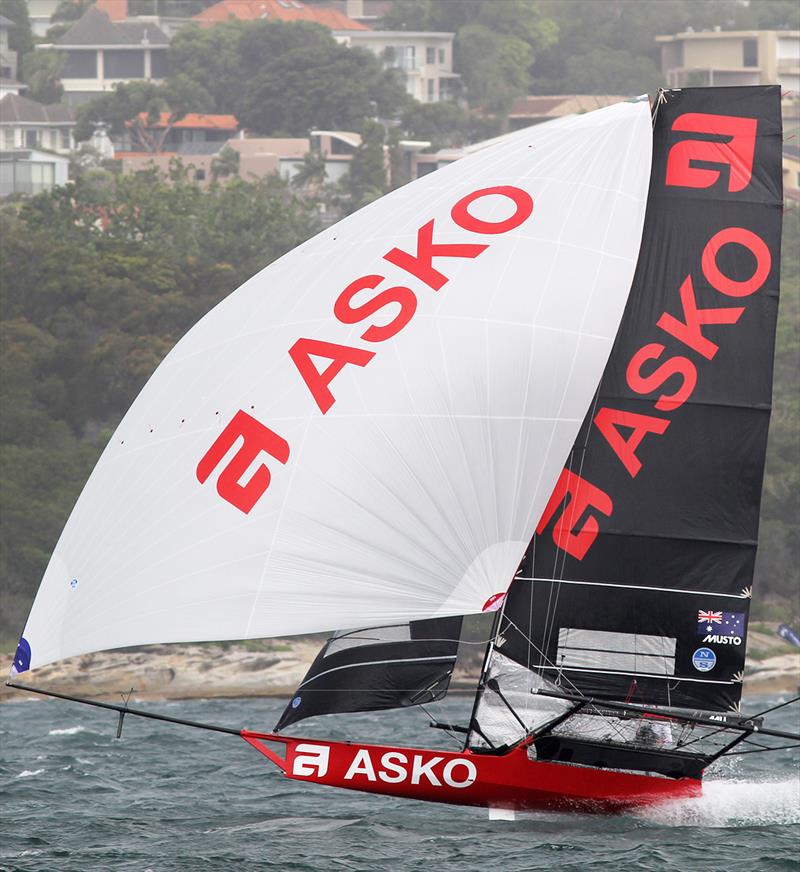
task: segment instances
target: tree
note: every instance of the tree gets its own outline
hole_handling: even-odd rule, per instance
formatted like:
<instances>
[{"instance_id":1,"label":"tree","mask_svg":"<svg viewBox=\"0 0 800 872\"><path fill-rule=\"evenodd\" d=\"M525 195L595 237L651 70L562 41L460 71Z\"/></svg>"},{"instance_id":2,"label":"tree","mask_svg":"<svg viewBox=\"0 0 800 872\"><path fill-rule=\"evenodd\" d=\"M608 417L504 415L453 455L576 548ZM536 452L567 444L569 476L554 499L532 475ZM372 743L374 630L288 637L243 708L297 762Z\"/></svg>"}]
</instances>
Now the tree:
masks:
<instances>
[{"instance_id":1,"label":"tree","mask_svg":"<svg viewBox=\"0 0 800 872\"><path fill-rule=\"evenodd\" d=\"M0 11L4 17L14 22L14 27L9 30L8 40L10 49L17 52L21 56L33 51L34 41L28 13L27 3L23 0L4 0Z\"/></svg>"},{"instance_id":2,"label":"tree","mask_svg":"<svg viewBox=\"0 0 800 872\"><path fill-rule=\"evenodd\" d=\"M632 95L649 92L654 93L662 85L663 79L661 71L649 57L635 56L624 50L617 50L606 48L598 48L584 55L571 58L566 63L566 78L564 88L565 93L598 93Z\"/></svg>"},{"instance_id":3,"label":"tree","mask_svg":"<svg viewBox=\"0 0 800 872\"><path fill-rule=\"evenodd\" d=\"M99 122L107 125L111 135L119 137L128 129L134 144L143 150L152 153L159 153L169 132L175 124L189 112L206 112L211 106L211 98L203 88L183 74L171 78L163 85L147 82L120 83L114 90L94 99L83 105L78 109L75 135L76 141L84 141L90 138L95 127ZM162 115L168 116L162 124Z\"/></svg>"},{"instance_id":4,"label":"tree","mask_svg":"<svg viewBox=\"0 0 800 872\"><path fill-rule=\"evenodd\" d=\"M220 178L226 178L230 176L238 174L240 163L240 153L226 144L217 156L212 159L211 168L212 180L216 181Z\"/></svg>"},{"instance_id":5,"label":"tree","mask_svg":"<svg viewBox=\"0 0 800 872\"><path fill-rule=\"evenodd\" d=\"M331 41L313 48L305 47L289 50L264 62L247 92L242 95L237 115L244 125L263 134L305 135L313 128L358 130L364 120L376 112L382 116L391 116L406 100L405 91L392 70L383 70L378 60L368 51L341 46Z\"/></svg>"},{"instance_id":6,"label":"tree","mask_svg":"<svg viewBox=\"0 0 800 872\"><path fill-rule=\"evenodd\" d=\"M483 25L468 25L459 30L459 55L462 74L466 87L468 100L472 106L480 106L492 112L505 115L509 112L515 98L527 94L530 86L530 77L528 71L533 59L533 53L528 43L515 37L498 35Z\"/></svg>"},{"instance_id":7,"label":"tree","mask_svg":"<svg viewBox=\"0 0 800 872\"><path fill-rule=\"evenodd\" d=\"M354 211L381 196L387 189L386 157L384 147L384 127L376 121L367 120L362 127L362 139L353 156L345 183L351 202L351 211Z\"/></svg>"},{"instance_id":8,"label":"tree","mask_svg":"<svg viewBox=\"0 0 800 872\"><path fill-rule=\"evenodd\" d=\"M539 3L529 0L438 0L399 0L387 12L381 22L381 27L392 29L454 31L455 68L461 75L467 90L467 99L472 106L479 106L500 114L506 114L515 98L528 93L530 86L529 69L537 53L556 42L558 30L552 19L543 13Z\"/></svg>"},{"instance_id":9,"label":"tree","mask_svg":"<svg viewBox=\"0 0 800 872\"><path fill-rule=\"evenodd\" d=\"M63 62L62 53L49 49L40 49L22 56L22 79L28 85L27 96L31 99L44 104L51 104L59 102L63 95L63 88L60 79Z\"/></svg>"}]
</instances>

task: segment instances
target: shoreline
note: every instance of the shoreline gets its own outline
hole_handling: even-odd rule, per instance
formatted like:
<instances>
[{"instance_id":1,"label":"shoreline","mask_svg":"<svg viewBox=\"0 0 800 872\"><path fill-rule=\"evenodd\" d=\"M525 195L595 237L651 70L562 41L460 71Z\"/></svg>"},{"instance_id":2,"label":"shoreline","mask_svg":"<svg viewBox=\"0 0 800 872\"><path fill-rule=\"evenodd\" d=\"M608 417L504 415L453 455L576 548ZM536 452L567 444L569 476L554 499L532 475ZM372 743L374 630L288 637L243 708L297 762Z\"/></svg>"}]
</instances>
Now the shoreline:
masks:
<instances>
[{"instance_id":1,"label":"shoreline","mask_svg":"<svg viewBox=\"0 0 800 872\"><path fill-rule=\"evenodd\" d=\"M256 645L248 643L177 645L155 645L81 655L16 676L12 680L69 695L116 702L133 688L132 701L246 698L289 698L304 677L320 646L319 639L273 639ZM775 643L763 634L771 644L768 649L763 638L754 646L767 653L757 660L748 657L742 697L760 694L800 693L800 650L779 640ZM473 695L479 676L479 671L474 667L456 669L449 694ZM43 697L7 687L3 683L0 687L0 703L11 703ZM12 661L10 652L5 662Z\"/></svg>"}]
</instances>

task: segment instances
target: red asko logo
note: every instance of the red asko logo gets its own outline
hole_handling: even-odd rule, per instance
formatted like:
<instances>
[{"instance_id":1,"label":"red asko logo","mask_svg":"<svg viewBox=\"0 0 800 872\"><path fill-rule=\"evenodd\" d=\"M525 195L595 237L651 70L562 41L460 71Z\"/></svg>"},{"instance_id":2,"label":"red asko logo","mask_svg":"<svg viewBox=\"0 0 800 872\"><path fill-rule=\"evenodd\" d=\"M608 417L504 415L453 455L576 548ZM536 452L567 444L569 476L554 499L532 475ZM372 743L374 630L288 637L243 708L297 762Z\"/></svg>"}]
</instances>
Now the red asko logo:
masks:
<instances>
[{"instance_id":1,"label":"red asko logo","mask_svg":"<svg viewBox=\"0 0 800 872\"><path fill-rule=\"evenodd\" d=\"M756 140L757 119L740 117L699 113L687 113L678 117L673 123L672 130L688 132L725 138L724 140L688 139L677 142L669 151L666 172L666 185L696 188L707 188L713 186L721 176L722 169L699 167L698 163L721 165L727 167L728 175L727 191L738 192L744 190L751 181Z\"/></svg>"},{"instance_id":2,"label":"red asko logo","mask_svg":"<svg viewBox=\"0 0 800 872\"><path fill-rule=\"evenodd\" d=\"M659 316L656 326L683 346L687 353L662 359L667 347L659 342L646 343L632 355L626 370L626 381L629 388L639 395L653 394L674 376L680 376L680 384L671 394L662 393L653 400L653 411L668 413L680 408L694 392L698 378L697 364L715 357L720 346L702 331L706 325L735 325L745 310L744 306L720 306L700 308L697 304L691 273L685 278L678 291L681 311L679 316L666 311ZM725 299L743 299L758 292L769 276L772 263L770 249L759 235L743 227L728 227L715 234L703 249L700 267L705 280ZM560 508L561 512L553 528L552 534L555 545L578 560L584 559L600 532L599 516L611 517L614 503L608 494L582 477L564 469L535 531L540 535ZM670 417L630 412L604 405L596 413L593 422L631 478L635 478L643 466L637 454L640 445L646 438L663 436L671 424ZM734 279L724 273L718 263L719 253L727 245L738 245L751 253L755 264L753 273L748 279Z\"/></svg>"},{"instance_id":3,"label":"red asko logo","mask_svg":"<svg viewBox=\"0 0 800 872\"><path fill-rule=\"evenodd\" d=\"M286 440L246 412L239 409L200 461L195 472L202 485L237 443L239 448L217 478L217 492L226 501L244 513L249 513L267 489L271 480L270 470L262 463L245 484L240 480L253 462L263 453L285 465L290 458L290 446ZM395 316L387 325L368 325L359 338L373 347L395 336L409 324L417 309L419 291L403 285L381 288L387 277L379 274L370 274L354 279L333 302L333 314L340 323L350 325L366 321L388 306L399 304ZM302 336L287 352L320 412L325 415L337 401L330 386L338 374L348 365L364 367L377 355L370 347L345 345ZM528 192L513 186L496 186L471 192L452 206L451 218L456 225L466 231L486 236L503 234L519 226L531 216L534 204ZM434 243L434 219L419 227L415 253L393 248L381 257L384 261L419 282L423 290L440 291L449 280L449 276L433 263L434 259L476 258L489 247L488 243ZM486 196L501 196L510 201L514 208L512 215L498 221L488 221L477 218L469 210L475 202ZM357 305L352 302L355 296L365 290L377 291L373 296ZM321 371L311 357L331 361Z\"/></svg>"}]
</instances>

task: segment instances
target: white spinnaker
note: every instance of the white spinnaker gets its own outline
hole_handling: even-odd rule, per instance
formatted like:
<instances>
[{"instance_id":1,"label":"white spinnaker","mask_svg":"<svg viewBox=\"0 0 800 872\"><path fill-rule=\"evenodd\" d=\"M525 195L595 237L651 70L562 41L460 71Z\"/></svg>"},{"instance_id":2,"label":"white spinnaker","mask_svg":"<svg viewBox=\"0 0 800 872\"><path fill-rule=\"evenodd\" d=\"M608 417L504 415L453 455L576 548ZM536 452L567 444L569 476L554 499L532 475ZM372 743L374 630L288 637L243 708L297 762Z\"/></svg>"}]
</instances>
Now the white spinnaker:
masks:
<instances>
[{"instance_id":1,"label":"white spinnaker","mask_svg":"<svg viewBox=\"0 0 800 872\"><path fill-rule=\"evenodd\" d=\"M391 193L308 241L253 277L201 320L167 356L126 414L83 490L53 553L24 631L33 667L84 652L151 642L250 638L382 624L480 611L486 600L509 584L566 459L605 365L627 299L640 244L651 161L650 107L641 102L622 104L524 131ZM271 472L271 484L247 515L218 495L217 479L241 443L235 444L202 485L196 466L239 409L285 438L291 452L285 466L262 453L240 479L244 484L262 461ZM395 303L356 324L344 324L333 315L334 300L359 276L384 275L380 290L399 285L411 288L418 299L415 315L397 335L377 343L360 338L367 326L392 323L400 309ZM367 366L346 364L329 384L336 403L323 415L287 352L301 336L375 352ZM450 212L458 201L479 189L510 185L531 195L534 212L514 229L490 234L459 226ZM394 247L415 255L420 227L434 219L433 244L479 244L489 246L477 257L434 256L431 265L449 279L438 291L382 257ZM487 194L468 205L473 218L495 224L517 213L508 196ZM353 307L377 295L362 291ZM320 372L332 361L313 358Z\"/></svg>"}]
</instances>

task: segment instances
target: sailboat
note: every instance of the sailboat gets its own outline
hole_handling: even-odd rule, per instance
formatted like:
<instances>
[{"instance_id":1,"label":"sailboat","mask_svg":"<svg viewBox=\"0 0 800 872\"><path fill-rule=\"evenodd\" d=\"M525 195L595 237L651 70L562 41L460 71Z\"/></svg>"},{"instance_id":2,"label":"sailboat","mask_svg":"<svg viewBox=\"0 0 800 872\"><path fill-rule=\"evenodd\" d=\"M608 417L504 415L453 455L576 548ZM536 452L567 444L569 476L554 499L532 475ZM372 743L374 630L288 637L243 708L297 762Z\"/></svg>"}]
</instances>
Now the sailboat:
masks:
<instances>
[{"instance_id":1,"label":"sailboat","mask_svg":"<svg viewBox=\"0 0 800 872\"><path fill-rule=\"evenodd\" d=\"M73 510L43 578L14 660L10 686L76 700L19 682L27 670L84 652L157 642L256 638L335 630L271 732L192 724L240 736L291 780L487 809L499 815L521 809L611 810L698 794L706 766L759 736L799 741L739 712L771 394L782 206L780 93L777 87L664 90L652 108L646 97L523 130L382 198L305 243L248 281L198 323L167 356L119 425ZM495 617L468 723L432 723L462 741L456 752L299 738L284 731L306 717L424 705L446 695L457 657L463 617L483 612ZM126 705L80 699L125 715L191 723Z\"/></svg>"}]
</instances>

